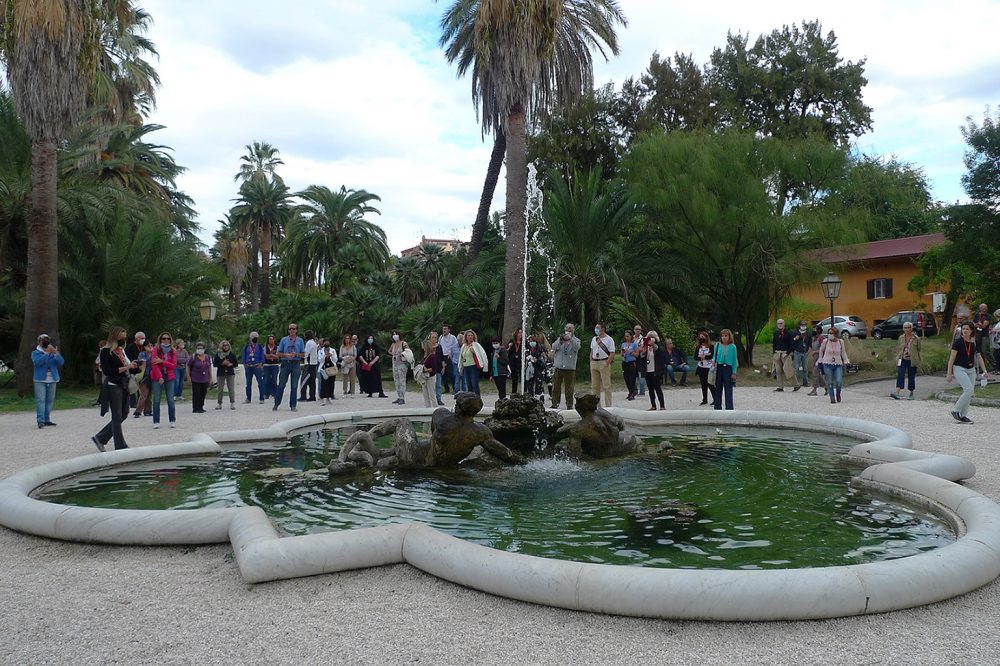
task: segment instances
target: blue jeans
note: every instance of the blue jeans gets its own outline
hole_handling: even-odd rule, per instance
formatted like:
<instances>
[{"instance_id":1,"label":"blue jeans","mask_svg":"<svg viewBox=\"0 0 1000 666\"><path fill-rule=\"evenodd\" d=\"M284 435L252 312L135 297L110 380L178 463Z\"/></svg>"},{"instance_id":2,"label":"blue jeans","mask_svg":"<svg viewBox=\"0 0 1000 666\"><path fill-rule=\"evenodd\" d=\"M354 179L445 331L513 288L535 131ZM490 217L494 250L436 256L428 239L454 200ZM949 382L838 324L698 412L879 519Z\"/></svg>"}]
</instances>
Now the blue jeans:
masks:
<instances>
[{"instance_id":1,"label":"blue jeans","mask_svg":"<svg viewBox=\"0 0 1000 666\"><path fill-rule=\"evenodd\" d=\"M439 404L442 402L442 375L439 371L435 376L435 389L436 399Z\"/></svg>"},{"instance_id":2,"label":"blue jeans","mask_svg":"<svg viewBox=\"0 0 1000 666\"><path fill-rule=\"evenodd\" d=\"M264 397L265 393L263 379L263 368L244 365L245 377L245 382L246 400L251 402L252 396L252 385L254 378L256 378L258 389L259 398L260 402L264 402Z\"/></svg>"},{"instance_id":3,"label":"blue jeans","mask_svg":"<svg viewBox=\"0 0 1000 666\"><path fill-rule=\"evenodd\" d=\"M800 384L803 386L809 386L808 351L793 351L793 359L795 371L795 377L800 380Z\"/></svg>"},{"instance_id":4,"label":"blue jeans","mask_svg":"<svg viewBox=\"0 0 1000 666\"><path fill-rule=\"evenodd\" d=\"M479 368L472 366L468 366L463 369L462 378L463 390L472 392L480 396L480 388L479 384L480 372Z\"/></svg>"},{"instance_id":5,"label":"blue jeans","mask_svg":"<svg viewBox=\"0 0 1000 666\"><path fill-rule=\"evenodd\" d=\"M676 383L675 374L675 370L681 372L681 383L686 385L686 380L688 373L688 365L686 364L680 366L675 369L672 365L667 365L666 368L669 379L672 385Z\"/></svg>"},{"instance_id":6,"label":"blue jeans","mask_svg":"<svg viewBox=\"0 0 1000 666\"><path fill-rule=\"evenodd\" d=\"M897 367L897 375L896 388L902 390L904 387L904 377L907 379L908 389L911 394L915 389L915 383L916 367L912 363L910 359L903 359Z\"/></svg>"},{"instance_id":7,"label":"blue jeans","mask_svg":"<svg viewBox=\"0 0 1000 666\"><path fill-rule=\"evenodd\" d=\"M264 393L266 397L274 397L277 392L277 385L279 370L279 365L266 365L261 369L263 370L264 384Z\"/></svg>"},{"instance_id":8,"label":"blue jeans","mask_svg":"<svg viewBox=\"0 0 1000 666\"><path fill-rule=\"evenodd\" d=\"M462 382L461 377L459 371L459 363L453 361L451 365L453 373L453 394L462 391Z\"/></svg>"},{"instance_id":9,"label":"blue jeans","mask_svg":"<svg viewBox=\"0 0 1000 666\"><path fill-rule=\"evenodd\" d=\"M827 382L827 392L832 402L836 401L836 395L840 393L842 389L844 365L824 364L824 371Z\"/></svg>"},{"instance_id":10,"label":"blue jeans","mask_svg":"<svg viewBox=\"0 0 1000 666\"><path fill-rule=\"evenodd\" d=\"M728 365L716 365L716 378L714 404L714 410L722 410L723 396L725 397L725 410L734 410L733 401L733 396L732 367Z\"/></svg>"},{"instance_id":11,"label":"blue jeans","mask_svg":"<svg viewBox=\"0 0 1000 666\"><path fill-rule=\"evenodd\" d=\"M51 410L55 399L57 383L55 382L34 381L34 386L36 409L36 421L40 425L50 421Z\"/></svg>"},{"instance_id":12,"label":"blue jeans","mask_svg":"<svg viewBox=\"0 0 1000 666\"><path fill-rule=\"evenodd\" d=\"M643 372L639 372L637 377L638 395L645 395L647 386L647 383Z\"/></svg>"},{"instance_id":13,"label":"blue jeans","mask_svg":"<svg viewBox=\"0 0 1000 666\"><path fill-rule=\"evenodd\" d=\"M175 380L174 395L175 399L182 397L184 384L185 384L186 372L186 367L182 367L178 366L175 371Z\"/></svg>"},{"instance_id":14,"label":"blue jeans","mask_svg":"<svg viewBox=\"0 0 1000 666\"><path fill-rule=\"evenodd\" d=\"M291 379L291 384L289 398L289 405L291 409L295 409L297 404L299 379L301 372L301 363L281 363L279 374L279 380L274 399L274 407L280 406L286 385Z\"/></svg>"},{"instance_id":15,"label":"blue jeans","mask_svg":"<svg viewBox=\"0 0 1000 666\"><path fill-rule=\"evenodd\" d=\"M167 404L169 422L175 422L175 389L174 385L176 381L167 379L162 383L156 381L152 382L152 405L153 423L157 425L160 421L160 406L161 392L165 393Z\"/></svg>"}]
</instances>

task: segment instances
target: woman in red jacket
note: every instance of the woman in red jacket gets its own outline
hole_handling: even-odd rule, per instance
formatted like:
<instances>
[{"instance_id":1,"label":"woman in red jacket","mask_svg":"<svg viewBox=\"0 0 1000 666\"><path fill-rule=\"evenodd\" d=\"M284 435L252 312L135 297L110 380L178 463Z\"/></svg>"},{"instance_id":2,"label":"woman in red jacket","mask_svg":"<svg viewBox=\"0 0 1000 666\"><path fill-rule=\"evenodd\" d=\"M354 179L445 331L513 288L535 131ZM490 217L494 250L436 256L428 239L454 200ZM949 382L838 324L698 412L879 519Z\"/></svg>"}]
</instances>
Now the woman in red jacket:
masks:
<instances>
[{"instance_id":1,"label":"woman in red jacket","mask_svg":"<svg viewBox=\"0 0 1000 666\"><path fill-rule=\"evenodd\" d=\"M152 396L153 428L158 430L160 419L160 405L161 393L165 393L168 411L169 427L174 429L176 420L175 411L175 387L177 363L177 354L172 345L172 338L169 332L163 332L159 337L158 343L152 351L150 377L152 385Z\"/></svg>"}]
</instances>

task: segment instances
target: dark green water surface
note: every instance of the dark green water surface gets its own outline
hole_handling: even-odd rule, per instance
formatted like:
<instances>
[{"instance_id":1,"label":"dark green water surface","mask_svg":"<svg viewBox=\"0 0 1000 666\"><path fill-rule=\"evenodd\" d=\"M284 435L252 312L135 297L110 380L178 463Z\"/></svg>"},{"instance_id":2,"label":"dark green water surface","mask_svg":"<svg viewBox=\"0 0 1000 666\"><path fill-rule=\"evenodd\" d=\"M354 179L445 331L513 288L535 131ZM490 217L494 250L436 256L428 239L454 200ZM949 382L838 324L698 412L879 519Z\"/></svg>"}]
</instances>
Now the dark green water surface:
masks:
<instances>
[{"instance_id":1,"label":"dark green water surface","mask_svg":"<svg viewBox=\"0 0 1000 666\"><path fill-rule=\"evenodd\" d=\"M839 442L815 433L708 428L679 430L668 435L640 432L651 452L615 461L585 462L547 459L497 471L371 472L329 480L325 468L356 425L336 430L321 430L297 436L285 445L235 448L219 456L153 462L109 469L58 481L39 490L34 496L51 502L92 507L143 509L186 509L251 505L262 507L283 533L294 535L412 521L424 522L454 536L499 549L568 560L661 567L749 569L829 566L899 558L943 546L955 540L951 529L931 515L849 488L853 471L839 459L854 442ZM672 454L654 453L663 440L674 444Z\"/></svg>"}]
</instances>

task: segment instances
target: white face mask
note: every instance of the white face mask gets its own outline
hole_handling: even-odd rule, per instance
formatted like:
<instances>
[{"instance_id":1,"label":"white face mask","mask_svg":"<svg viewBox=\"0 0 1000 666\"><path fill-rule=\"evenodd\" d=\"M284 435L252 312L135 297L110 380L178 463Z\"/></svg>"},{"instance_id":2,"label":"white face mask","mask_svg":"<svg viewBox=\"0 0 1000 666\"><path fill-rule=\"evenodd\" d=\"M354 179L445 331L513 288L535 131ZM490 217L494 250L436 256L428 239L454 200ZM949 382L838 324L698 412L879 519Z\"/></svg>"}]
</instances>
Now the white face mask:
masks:
<instances>
[{"instance_id":1,"label":"white face mask","mask_svg":"<svg viewBox=\"0 0 1000 666\"><path fill-rule=\"evenodd\" d=\"M498 343L493 343L493 345L492 345L495 350L500 348L501 345Z\"/></svg>"},{"instance_id":2,"label":"white face mask","mask_svg":"<svg viewBox=\"0 0 1000 666\"><path fill-rule=\"evenodd\" d=\"M205 349L201 348L197 348L196 353L198 355L204 355L205 353Z\"/></svg>"},{"instance_id":3,"label":"white face mask","mask_svg":"<svg viewBox=\"0 0 1000 666\"><path fill-rule=\"evenodd\" d=\"M807 327L805 326L800 326L799 331L803 333L804 333L807 331Z\"/></svg>"},{"instance_id":4,"label":"white face mask","mask_svg":"<svg viewBox=\"0 0 1000 666\"><path fill-rule=\"evenodd\" d=\"M399 341L399 335L395 335L395 333L392 337L393 341Z\"/></svg>"}]
</instances>

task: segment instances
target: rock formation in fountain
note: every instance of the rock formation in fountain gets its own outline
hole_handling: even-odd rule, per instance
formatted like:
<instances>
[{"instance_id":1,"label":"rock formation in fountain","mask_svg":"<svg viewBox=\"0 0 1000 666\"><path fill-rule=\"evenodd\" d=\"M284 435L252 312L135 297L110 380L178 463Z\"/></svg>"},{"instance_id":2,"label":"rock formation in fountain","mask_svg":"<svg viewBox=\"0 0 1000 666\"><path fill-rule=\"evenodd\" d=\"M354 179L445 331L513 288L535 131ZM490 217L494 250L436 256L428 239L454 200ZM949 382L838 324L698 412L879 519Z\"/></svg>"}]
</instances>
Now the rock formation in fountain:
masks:
<instances>
[{"instance_id":1,"label":"rock formation in fountain","mask_svg":"<svg viewBox=\"0 0 1000 666\"><path fill-rule=\"evenodd\" d=\"M518 393L497 402L492 415L485 420L485 424L492 432L496 439L511 449L528 454L535 452L553 442L555 434L564 422L563 418L555 411L546 411L543 404L532 396Z\"/></svg>"},{"instance_id":2,"label":"rock formation in fountain","mask_svg":"<svg viewBox=\"0 0 1000 666\"><path fill-rule=\"evenodd\" d=\"M575 408L581 417L580 421L563 425L556 433L555 438L571 457L587 456L595 458L605 458L624 455L638 451L641 447L639 440L635 435L624 430L624 423L622 419L599 407L599 396L592 394L585 394L575 397Z\"/></svg>"},{"instance_id":3,"label":"rock formation in fountain","mask_svg":"<svg viewBox=\"0 0 1000 666\"><path fill-rule=\"evenodd\" d=\"M496 440L489 428L472 420L483 407L482 399L473 393L463 392L455 395L456 404L454 413L442 406L433 413L431 423L432 434L429 440L418 437L410 420L405 418L394 419L379 424L367 431L359 430L348 438L335 461L329 465L330 475L349 474L361 468L406 469L456 466L479 446L494 457L512 464L523 463L524 459ZM387 434L393 434L393 447L382 449L375 444L376 439Z\"/></svg>"}]
</instances>

